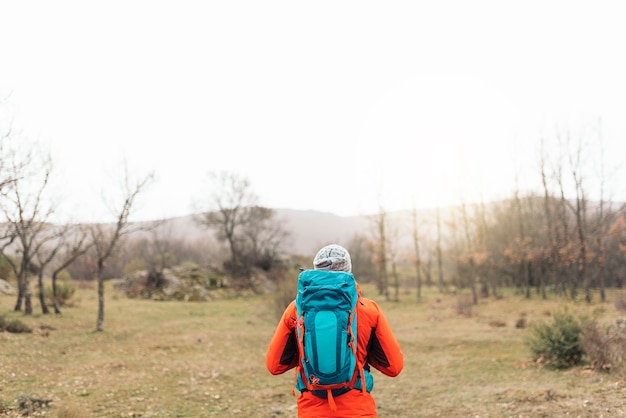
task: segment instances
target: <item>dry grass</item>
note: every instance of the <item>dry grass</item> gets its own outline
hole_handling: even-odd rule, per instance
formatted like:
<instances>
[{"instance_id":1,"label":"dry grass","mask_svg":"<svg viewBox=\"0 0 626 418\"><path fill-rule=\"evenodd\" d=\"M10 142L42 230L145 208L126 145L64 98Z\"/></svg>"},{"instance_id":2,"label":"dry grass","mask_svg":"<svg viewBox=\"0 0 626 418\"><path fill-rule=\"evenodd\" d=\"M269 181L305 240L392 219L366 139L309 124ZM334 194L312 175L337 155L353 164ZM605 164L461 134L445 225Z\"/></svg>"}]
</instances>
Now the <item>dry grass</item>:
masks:
<instances>
[{"instance_id":1,"label":"dry grass","mask_svg":"<svg viewBox=\"0 0 626 418\"><path fill-rule=\"evenodd\" d=\"M272 296L254 296L240 299L198 303L137 301L127 299L108 287L107 292L104 332L95 332L97 299L94 289L78 289L76 307L66 308L62 316L36 314L29 318L12 311L14 296L0 296L0 313L26 322L35 331L30 334L0 333L0 408L5 407L5 416L16 415L18 396L25 395L52 400L49 407L34 414L58 417L202 417L206 416L277 417L295 417L295 400L291 395L293 373L272 377L265 369L264 358L267 345L275 326L275 310ZM381 417L491 417L622 416L626 414L626 384L622 376L596 373L584 367L560 372L544 369L530 361L530 353L525 343L528 329L515 327L521 316L528 322L545 317L566 302L555 300L529 302L518 296L508 295L501 299L482 300L472 308L472 318L457 314L457 298L453 295L437 295L434 290L425 290L419 306L408 293L400 303L379 301L397 335L405 355L405 369L398 378L392 379L375 372L375 395ZM583 303L570 304L573 310L587 313L599 307L603 320L612 321L620 315L611 303L588 306ZM365 294L378 300L373 288L364 286Z\"/></svg>"}]
</instances>

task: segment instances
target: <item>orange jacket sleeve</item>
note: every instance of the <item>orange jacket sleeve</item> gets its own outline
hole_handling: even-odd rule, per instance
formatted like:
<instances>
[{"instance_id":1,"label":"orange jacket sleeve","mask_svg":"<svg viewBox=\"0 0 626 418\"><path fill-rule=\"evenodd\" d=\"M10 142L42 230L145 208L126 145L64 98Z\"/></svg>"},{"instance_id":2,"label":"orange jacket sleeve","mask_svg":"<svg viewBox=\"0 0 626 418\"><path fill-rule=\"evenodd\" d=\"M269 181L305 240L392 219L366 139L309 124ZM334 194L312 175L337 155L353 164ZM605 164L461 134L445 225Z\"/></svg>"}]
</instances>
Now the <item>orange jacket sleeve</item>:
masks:
<instances>
[{"instance_id":1,"label":"orange jacket sleeve","mask_svg":"<svg viewBox=\"0 0 626 418\"><path fill-rule=\"evenodd\" d=\"M266 366L270 373L275 375L283 373L297 365L299 357L295 329L297 319L296 314L295 301L292 301L283 314L281 319L278 324L270 343L266 356Z\"/></svg>"},{"instance_id":2,"label":"orange jacket sleeve","mask_svg":"<svg viewBox=\"0 0 626 418\"><path fill-rule=\"evenodd\" d=\"M397 376L403 369L403 354L400 347L384 314L376 302L362 297L363 305L357 314L363 316L363 322L367 321L367 325L370 326L370 333L366 348L367 356L367 362L382 373L388 376L393 377Z\"/></svg>"}]
</instances>

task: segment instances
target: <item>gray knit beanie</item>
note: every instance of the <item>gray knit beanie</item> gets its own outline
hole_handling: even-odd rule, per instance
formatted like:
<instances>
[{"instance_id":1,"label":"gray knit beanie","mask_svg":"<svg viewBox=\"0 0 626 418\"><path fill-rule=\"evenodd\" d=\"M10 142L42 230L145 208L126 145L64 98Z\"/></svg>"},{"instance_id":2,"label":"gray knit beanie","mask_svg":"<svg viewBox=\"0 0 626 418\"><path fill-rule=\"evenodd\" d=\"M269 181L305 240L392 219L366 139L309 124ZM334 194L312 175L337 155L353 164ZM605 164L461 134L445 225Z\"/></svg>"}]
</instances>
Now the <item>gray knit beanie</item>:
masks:
<instances>
[{"instance_id":1,"label":"gray knit beanie","mask_svg":"<svg viewBox=\"0 0 626 418\"><path fill-rule=\"evenodd\" d=\"M325 270L351 272L352 268L350 254L344 247L336 244L330 244L319 250L313 261L314 268L318 270Z\"/></svg>"}]
</instances>

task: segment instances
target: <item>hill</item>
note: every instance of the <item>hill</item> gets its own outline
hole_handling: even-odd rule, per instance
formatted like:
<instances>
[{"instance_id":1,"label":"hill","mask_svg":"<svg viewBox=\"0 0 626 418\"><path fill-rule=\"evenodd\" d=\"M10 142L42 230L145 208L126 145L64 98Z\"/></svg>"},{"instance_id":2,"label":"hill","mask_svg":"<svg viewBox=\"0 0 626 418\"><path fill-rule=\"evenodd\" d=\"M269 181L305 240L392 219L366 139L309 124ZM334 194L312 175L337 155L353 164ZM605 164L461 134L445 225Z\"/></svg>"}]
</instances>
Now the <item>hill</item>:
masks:
<instances>
[{"instance_id":1,"label":"hill","mask_svg":"<svg viewBox=\"0 0 626 418\"><path fill-rule=\"evenodd\" d=\"M365 233L369 227L369 222L366 216L359 216L343 217L331 213L307 210L281 209L275 209L277 219L290 234L286 247L289 253L294 254L310 255L314 253L321 247L329 243L336 243L347 245L348 241L357 233ZM164 220L159 229L163 234L175 238L183 237L189 240L195 240L207 237L207 231L196 223L194 219L196 215L173 218Z\"/></svg>"},{"instance_id":2,"label":"hill","mask_svg":"<svg viewBox=\"0 0 626 418\"><path fill-rule=\"evenodd\" d=\"M290 209L277 209L277 218L284 223L285 229L290 232L290 253L306 255L314 254L319 248L330 243L336 243L345 245L357 234L367 233L370 223L366 216L358 216L344 217L325 212L296 210Z\"/></svg>"}]
</instances>

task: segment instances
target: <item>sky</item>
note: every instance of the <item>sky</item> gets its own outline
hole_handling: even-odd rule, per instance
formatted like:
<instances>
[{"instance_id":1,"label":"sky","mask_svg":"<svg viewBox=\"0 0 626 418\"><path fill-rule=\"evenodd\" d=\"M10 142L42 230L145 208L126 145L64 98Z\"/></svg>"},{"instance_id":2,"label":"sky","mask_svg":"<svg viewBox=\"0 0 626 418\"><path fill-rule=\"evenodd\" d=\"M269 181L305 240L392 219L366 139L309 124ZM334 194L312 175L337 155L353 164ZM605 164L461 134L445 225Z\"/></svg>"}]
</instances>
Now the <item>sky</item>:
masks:
<instances>
[{"instance_id":1,"label":"sky","mask_svg":"<svg viewBox=\"0 0 626 418\"><path fill-rule=\"evenodd\" d=\"M539 141L552 141L564 132L585 139L589 159L600 149L604 152L603 164L616 180L626 151L626 61L623 56L626 33L621 2L591 1L388 1L331 1L305 2L283 1L0 1L0 126L25 144L32 140L53 156L55 178L65 195L57 215L85 221L112 219L102 202L116 195L123 165L138 178L154 171L155 179L139 199L132 219L145 220L188 215L202 207L209 197L208 172L226 170L248 178L262 205L275 208L309 209L349 216L392 210L452 205L464 201L498 199L511 196L516 187L537 187ZM613 180L610 193L618 199L626 199L626 187Z\"/></svg>"}]
</instances>

